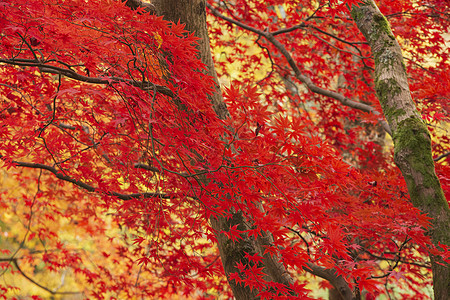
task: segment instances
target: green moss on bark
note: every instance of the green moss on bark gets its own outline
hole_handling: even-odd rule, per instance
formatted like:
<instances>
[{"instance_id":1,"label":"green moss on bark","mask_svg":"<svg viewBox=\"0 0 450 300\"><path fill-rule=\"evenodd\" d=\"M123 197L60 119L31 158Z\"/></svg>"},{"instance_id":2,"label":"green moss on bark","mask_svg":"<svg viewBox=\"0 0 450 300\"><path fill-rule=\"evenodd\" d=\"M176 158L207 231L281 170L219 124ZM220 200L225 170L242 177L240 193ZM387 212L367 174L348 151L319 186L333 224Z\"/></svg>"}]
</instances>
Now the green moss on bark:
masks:
<instances>
[{"instance_id":1,"label":"green moss on bark","mask_svg":"<svg viewBox=\"0 0 450 300\"><path fill-rule=\"evenodd\" d=\"M377 93L377 95L382 106L384 106L388 103L389 103L390 98L388 98L394 95L398 95L401 91L401 89L396 81L392 78L384 80L379 80L379 78L375 78L375 89Z\"/></svg>"},{"instance_id":2,"label":"green moss on bark","mask_svg":"<svg viewBox=\"0 0 450 300\"><path fill-rule=\"evenodd\" d=\"M416 110L409 93L405 66L400 48L394 37L387 20L379 11L374 1L366 0L358 7L354 5L352 9L352 16L371 47L375 63L375 88L385 115L392 129L395 148L394 160L401 171L406 182L413 205L431 217L432 226L427 229L435 246L440 249L439 244L450 245L450 226L449 207L437 177L434 170L434 164L431 153L431 140L427 127ZM450 290L450 268L441 256L430 253L433 276L435 300L447 300Z\"/></svg>"},{"instance_id":3,"label":"green moss on bark","mask_svg":"<svg viewBox=\"0 0 450 300\"><path fill-rule=\"evenodd\" d=\"M379 101L383 108L384 113L386 118L391 125L394 120L396 124L399 117L404 115L407 113L402 109L398 109L388 106L388 104L392 97L401 94L401 89L396 80L392 78L384 80L380 80L377 78L375 78L375 87Z\"/></svg>"},{"instance_id":4,"label":"green moss on bark","mask_svg":"<svg viewBox=\"0 0 450 300\"><path fill-rule=\"evenodd\" d=\"M399 122L397 131L393 134L394 146L394 160L399 165L408 165L410 171L403 174L413 203L417 207L421 207L426 213L441 207L445 207L446 202L436 175L434 171L434 162L429 154L431 150L431 139L427 127L420 118L411 117ZM436 197L435 193L443 194Z\"/></svg>"},{"instance_id":5,"label":"green moss on bark","mask_svg":"<svg viewBox=\"0 0 450 300\"><path fill-rule=\"evenodd\" d=\"M391 40L387 40L385 46L392 46L395 40L395 38L392 32L388 21L385 16L379 13L375 13L372 17L374 21L371 28L372 32L370 32L370 39L374 40L378 40L382 35L387 34ZM354 19L356 23L367 15L368 11L364 6L358 7L354 5L351 11L351 15L353 19ZM372 3L368 3L369 5Z\"/></svg>"},{"instance_id":6,"label":"green moss on bark","mask_svg":"<svg viewBox=\"0 0 450 300\"><path fill-rule=\"evenodd\" d=\"M411 200L414 206L419 208L433 218L431 221L432 225L428 230L434 244L438 248L439 243L446 245L450 244L449 208L438 179L434 171L434 163L431 156L431 141L427 127L421 119L416 117L411 117L400 122L397 131L393 134L394 144L394 160L402 171L404 178L406 182ZM441 256L430 254L432 262L432 269L434 280L435 299L443 300L448 298L448 292L450 289L450 282L449 280L450 272L448 263L445 263Z\"/></svg>"}]
</instances>

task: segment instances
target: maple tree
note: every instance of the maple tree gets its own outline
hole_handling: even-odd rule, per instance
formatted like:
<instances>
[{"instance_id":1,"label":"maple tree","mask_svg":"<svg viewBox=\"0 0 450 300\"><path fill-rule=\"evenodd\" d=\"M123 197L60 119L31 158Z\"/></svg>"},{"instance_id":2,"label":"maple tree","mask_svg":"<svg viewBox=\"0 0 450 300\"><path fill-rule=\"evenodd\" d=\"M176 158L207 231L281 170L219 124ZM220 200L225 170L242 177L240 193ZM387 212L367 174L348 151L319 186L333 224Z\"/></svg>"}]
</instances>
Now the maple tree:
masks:
<instances>
[{"instance_id":1,"label":"maple tree","mask_svg":"<svg viewBox=\"0 0 450 300\"><path fill-rule=\"evenodd\" d=\"M445 299L449 292L449 172L448 161L449 63L443 34L449 23L449 4L445 1L377 1L378 7L371 1L209 1L126 1L32 0L25 2L0 1L0 121L0 155L3 175L1 191L1 275L22 277L45 292L55 295L104 299L189 297L202 299L234 296L238 299L314 298L309 285L313 276L323 279L320 284L343 299L373 299L378 296L421 299L431 297L426 288L433 284L435 299ZM18 295L21 289L6 278L0 285L2 298ZM41 273L54 280L43 281Z\"/></svg>"}]
</instances>

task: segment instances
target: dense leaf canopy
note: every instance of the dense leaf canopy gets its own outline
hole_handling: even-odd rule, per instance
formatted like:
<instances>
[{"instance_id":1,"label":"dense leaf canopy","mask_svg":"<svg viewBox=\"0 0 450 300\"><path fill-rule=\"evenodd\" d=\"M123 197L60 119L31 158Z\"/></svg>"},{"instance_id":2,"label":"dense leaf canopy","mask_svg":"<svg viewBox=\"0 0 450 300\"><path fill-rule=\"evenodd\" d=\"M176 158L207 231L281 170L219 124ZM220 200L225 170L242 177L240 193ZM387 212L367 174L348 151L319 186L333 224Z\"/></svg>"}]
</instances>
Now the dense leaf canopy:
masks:
<instances>
[{"instance_id":1,"label":"dense leaf canopy","mask_svg":"<svg viewBox=\"0 0 450 300\"><path fill-rule=\"evenodd\" d=\"M359 1L210 1L207 8L212 50L230 117L224 120L217 117L208 99L215 86L197 55L195 35L184 30L184 25L171 23L142 9L132 10L120 1L31 0L27 1L0 1L0 149L1 275L0 292L10 297L27 293L14 275L40 286L37 295L48 293L101 299L151 297L171 298L182 297L204 298L231 295L215 245L216 235L209 225L209 219L241 210L250 226L245 232L233 225L225 233L232 243L247 236L256 237L270 230L274 242L263 250L277 257L297 281L289 288L265 281L260 255L248 252L237 267L245 276L234 274L231 279L259 290L261 297L289 296L293 289L299 297L315 297L308 263L336 270L352 286L372 297L382 294L418 299L429 297L430 273L429 252L448 257L448 253L434 247L426 233L430 219L411 204L404 181L393 162L390 135L372 85L374 64L371 51L350 16L347 6ZM438 176L448 199L450 195L449 148L449 62L444 33L449 24L449 7L447 1L401 1L378 1L402 47L412 95L431 132Z\"/></svg>"}]
</instances>

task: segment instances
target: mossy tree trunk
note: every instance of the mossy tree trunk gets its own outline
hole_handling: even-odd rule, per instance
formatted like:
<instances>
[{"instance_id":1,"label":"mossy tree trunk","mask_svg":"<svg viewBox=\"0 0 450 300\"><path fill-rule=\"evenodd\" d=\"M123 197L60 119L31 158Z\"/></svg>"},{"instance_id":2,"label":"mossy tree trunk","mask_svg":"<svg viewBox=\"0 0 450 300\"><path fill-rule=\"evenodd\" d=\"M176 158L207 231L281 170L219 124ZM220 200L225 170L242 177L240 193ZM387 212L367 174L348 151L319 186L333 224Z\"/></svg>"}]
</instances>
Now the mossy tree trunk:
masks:
<instances>
[{"instance_id":1,"label":"mossy tree trunk","mask_svg":"<svg viewBox=\"0 0 450 300\"><path fill-rule=\"evenodd\" d=\"M449 208L439 181L435 173L431 150L431 139L426 125L421 118L411 97L401 49L392 32L388 22L376 5L373 0L369 0L361 3L359 7L352 6L352 17L370 45L375 61L375 89L384 113L393 133L394 147L394 161L401 171L406 182L409 194L413 205L433 218L429 233L435 246L441 244L450 245ZM450 294L450 267L438 256L431 256L435 300L447 300Z\"/></svg>"}]
</instances>

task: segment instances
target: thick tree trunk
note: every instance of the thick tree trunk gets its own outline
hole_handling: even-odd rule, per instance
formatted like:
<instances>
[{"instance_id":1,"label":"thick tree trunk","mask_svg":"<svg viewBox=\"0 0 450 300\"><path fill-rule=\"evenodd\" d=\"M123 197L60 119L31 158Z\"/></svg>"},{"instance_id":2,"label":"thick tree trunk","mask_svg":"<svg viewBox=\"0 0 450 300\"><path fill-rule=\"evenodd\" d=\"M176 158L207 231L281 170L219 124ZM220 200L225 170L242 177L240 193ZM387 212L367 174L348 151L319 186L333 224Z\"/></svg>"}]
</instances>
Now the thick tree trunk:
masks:
<instances>
[{"instance_id":1,"label":"thick tree trunk","mask_svg":"<svg viewBox=\"0 0 450 300\"><path fill-rule=\"evenodd\" d=\"M433 227L428 231L435 246L439 244L450 245L450 218L449 207L438 179L435 173L431 150L431 140L427 127L421 118L411 97L407 79L406 71L400 47L394 36L386 19L372 0L360 3L360 7L352 6L352 17L370 45L375 59L375 88L384 113L393 133L394 147L394 160L401 171L406 182L411 200L413 204L431 217ZM435 300L447 300L450 294L450 267L439 256L431 256Z\"/></svg>"},{"instance_id":2,"label":"thick tree trunk","mask_svg":"<svg viewBox=\"0 0 450 300\"><path fill-rule=\"evenodd\" d=\"M353 7L352 16L372 48L376 63L375 76L376 90L386 117L393 132L395 147L395 161L402 172L406 181L411 198L414 204L433 218L433 229L429 231L434 243L449 244L449 208L435 173L431 154L430 139L426 126L422 121L411 98L400 48L393 35L386 20L373 2L370 0L358 7ZM199 44L200 57L203 63L208 66L208 72L216 81L216 92L210 96L210 100L218 116L224 120L229 114L223 100L210 51L209 39L206 25L205 0L155 0L149 10L154 10L168 20L186 24L188 30L195 33L200 39ZM211 219L211 224L217 235L218 245L226 275L238 271L235 267L236 263L244 260L245 253L264 253L264 245L270 244L272 235L268 234L256 240L246 237L239 243L232 243L221 231L227 231L232 225L238 225L238 229L245 230L247 226L241 212L234 212L231 219ZM448 264L440 265L443 261L438 257L431 257L436 299L447 299L450 281ZM274 281L289 285L292 279L281 264L271 257L266 256L263 262L267 280ZM340 285L332 270L327 270L330 274L315 275L328 279L337 289L344 299L354 299L354 295L345 283ZM255 291L231 281L230 285L236 299L255 299ZM127 0L132 5L140 4L140 0ZM309 272L315 274L314 269L321 267L311 265Z\"/></svg>"},{"instance_id":3,"label":"thick tree trunk","mask_svg":"<svg viewBox=\"0 0 450 300\"><path fill-rule=\"evenodd\" d=\"M220 254L225 273L228 277L230 273L240 273L235 264L239 262L245 263L245 253L252 254L259 253L263 258L264 270L267 281L274 281L288 286L292 283L292 279L286 271L283 265L268 254L264 255L265 245L269 245L272 241L272 237L269 232L263 236L256 239L245 236L240 242L234 242L228 239L222 232L229 230L231 226L237 225L239 230L248 230L247 226L248 220L245 220L241 212L232 212L232 218L211 218L210 222L216 234ZM156 14L163 16L166 20L186 24L186 29L200 38L198 47L201 59L208 69L208 74L214 78L216 83L216 90L214 94L209 97L217 116L222 119L229 117L229 113L223 100L220 88L211 53L206 21L205 0L158 0L152 2L156 9ZM247 287L229 280L235 299L255 299L258 292Z\"/></svg>"},{"instance_id":4,"label":"thick tree trunk","mask_svg":"<svg viewBox=\"0 0 450 300\"><path fill-rule=\"evenodd\" d=\"M209 97L217 116L223 120L230 116L223 99L211 54L209 39L206 22L205 0L154 0L151 5L140 0L127 0L127 5L132 8L140 6L151 12L162 16L167 20L186 24L186 29L200 38L198 47L201 60L208 68L207 73L215 79L216 87L215 93ZM237 225L239 230L248 230L248 220L244 220L242 213L238 211L233 213L231 218L211 218L210 221L213 229L215 230L222 262L226 274L228 279L230 273L240 273L235 264L239 262L245 262L245 252L251 255L258 253L263 259L264 271L266 275L265 280L281 283L288 287L292 284L293 280L282 264L276 258L264 253L266 246L271 244L273 239L269 231L256 239L245 236L240 242L232 242L221 232L228 231L231 226ZM335 269L327 269L309 263L305 270L319 277L326 279L335 287L337 292L343 299L354 300L355 296L343 278L336 275ZM256 299L257 291L229 280L230 286L236 299Z\"/></svg>"},{"instance_id":5,"label":"thick tree trunk","mask_svg":"<svg viewBox=\"0 0 450 300\"><path fill-rule=\"evenodd\" d=\"M175 23L180 22L186 25L186 30L195 33L196 36L200 38L198 48L201 60L208 68L208 74L214 78L216 83L216 92L210 96L210 100L213 106L214 110L221 119L225 119L230 115L223 100L211 53L209 38L206 21L205 0L158 0L152 2L156 8L157 14L162 16L167 20Z\"/></svg>"}]
</instances>

